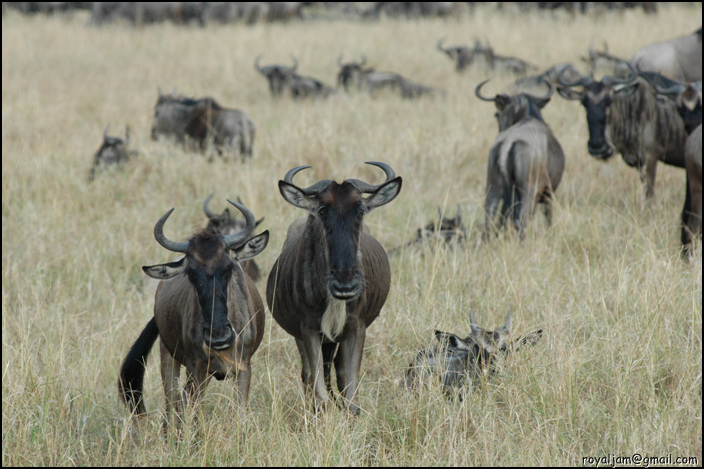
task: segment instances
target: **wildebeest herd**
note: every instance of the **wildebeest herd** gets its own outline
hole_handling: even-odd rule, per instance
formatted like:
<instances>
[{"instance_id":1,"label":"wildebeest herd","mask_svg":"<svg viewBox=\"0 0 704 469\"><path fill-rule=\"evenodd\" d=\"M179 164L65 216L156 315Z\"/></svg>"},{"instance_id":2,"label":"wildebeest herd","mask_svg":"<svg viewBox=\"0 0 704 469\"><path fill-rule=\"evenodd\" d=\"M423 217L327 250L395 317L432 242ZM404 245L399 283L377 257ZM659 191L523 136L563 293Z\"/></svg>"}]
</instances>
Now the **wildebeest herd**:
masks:
<instances>
[{"instance_id":1,"label":"wildebeest herd","mask_svg":"<svg viewBox=\"0 0 704 469\"><path fill-rule=\"evenodd\" d=\"M630 61L615 61L613 72L598 80L591 74L582 76L572 64L556 64L530 79L545 90L541 96L524 91L487 95L488 79L474 89L477 99L494 103L499 132L488 154L482 240L488 243L497 229L510 222L522 240L537 206L542 205L549 226L552 220L552 206L565 166L565 152L541 112L557 92L565 99L580 101L586 110L589 154L601 160L620 152L626 164L640 170L648 203L653 199L657 161L686 169L686 195L681 217L683 258L688 258L694 237L701 236L701 28L693 34L673 41L670 47L645 48ZM294 338L301 360L301 379L317 410L326 410L334 400L331 372L334 368L342 407L359 414L358 391L366 331L379 315L392 286L389 254L364 223L364 215L393 201L401 190L402 180L386 162L371 162L386 174L383 182L321 180L305 188L293 183L294 175L310 166L294 166L277 184L284 201L308 213L291 223L279 255L268 275L265 300L275 322ZM142 267L147 276L161 280L155 296L154 315L130 350L119 372L120 395L135 415L144 415L143 380L147 357L156 339L160 339L161 371L166 398L167 426L173 411L183 409L184 399L177 383L181 365L187 368L186 393L191 400L201 395L210 378L236 377L239 402L246 406L251 376L251 361L262 340L266 313L256 283L261 272L252 259L268 246L268 230L255 236L256 217L243 203L227 200L243 214L244 222L235 223L227 208L220 216L210 209L211 194L202 205L209 224L184 243L166 239L162 229L173 208L156 221L154 237L162 247L185 256L176 262ZM471 332L465 337L436 330L438 345L419 351L404 373L404 385L412 390L435 382L448 394L467 391L494 374L496 362L505 355L538 342L541 330L510 340L510 313L502 327L492 331L478 326L470 312ZM170 136L180 143L204 151L211 145L221 154L234 150L245 164L253 155L255 125L244 111L224 107L211 97L195 98L159 93L153 116L152 137ZM374 71L364 55L359 62L343 62L340 55L336 88L297 73L298 61L292 55L292 65L262 64L262 53L253 58L254 68L265 78L273 99L329 98L353 91L398 93L402 98L443 96L443 91L413 82L397 73ZM499 56L487 45L444 47L444 37L434 46L455 61L458 73L478 64L507 73L522 75L538 68L519 59ZM440 223L430 222L404 250L432 236L455 247L464 245L468 235L457 206L456 218L449 219L440 211ZM90 174L93 180L97 166L128 160L129 132L124 140L106 137ZM648 56L670 52L669 58ZM516 81L517 89L525 83L525 77Z\"/></svg>"}]
</instances>

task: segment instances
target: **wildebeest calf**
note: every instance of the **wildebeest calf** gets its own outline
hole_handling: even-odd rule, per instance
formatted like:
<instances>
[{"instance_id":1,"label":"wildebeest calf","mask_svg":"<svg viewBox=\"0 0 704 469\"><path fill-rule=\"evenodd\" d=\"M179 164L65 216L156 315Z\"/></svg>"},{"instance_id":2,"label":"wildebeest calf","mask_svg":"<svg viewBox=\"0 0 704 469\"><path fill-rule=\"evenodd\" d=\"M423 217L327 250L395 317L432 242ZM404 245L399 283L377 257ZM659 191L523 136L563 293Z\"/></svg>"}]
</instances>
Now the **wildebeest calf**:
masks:
<instances>
[{"instance_id":1,"label":"wildebeest calf","mask_svg":"<svg viewBox=\"0 0 704 469\"><path fill-rule=\"evenodd\" d=\"M94 156L94 161L89 173L89 182L94 180L97 171L111 166L120 165L128 161L131 153L128 149L130 138L129 134L130 132L129 126L126 127L126 132L124 140L118 137L111 137L107 135L109 125L105 130L103 136L103 143Z\"/></svg>"},{"instance_id":2,"label":"wildebeest calf","mask_svg":"<svg viewBox=\"0 0 704 469\"><path fill-rule=\"evenodd\" d=\"M505 323L502 327L493 331L484 329L476 324L470 310L471 333L464 339L454 334L435 330L435 336L439 344L419 351L406 370L405 385L412 389L439 383L446 394L451 395L457 391L461 399L463 389L471 391L472 387L478 385L483 377L495 373L495 363L497 359L519 349L523 346L533 346L542 336L541 329L509 342L510 318L510 311L507 315Z\"/></svg>"}]
</instances>

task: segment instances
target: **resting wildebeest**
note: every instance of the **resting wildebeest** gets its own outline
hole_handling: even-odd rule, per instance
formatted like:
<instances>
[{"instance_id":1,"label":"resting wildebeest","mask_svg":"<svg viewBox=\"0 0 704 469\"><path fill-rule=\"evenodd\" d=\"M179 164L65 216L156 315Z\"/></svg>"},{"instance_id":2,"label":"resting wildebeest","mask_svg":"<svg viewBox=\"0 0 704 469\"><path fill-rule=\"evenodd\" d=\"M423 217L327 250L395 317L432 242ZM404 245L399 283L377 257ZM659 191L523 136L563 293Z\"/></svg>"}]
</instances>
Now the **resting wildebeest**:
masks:
<instances>
[{"instance_id":1,"label":"resting wildebeest","mask_svg":"<svg viewBox=\"0 0 704 469\"><path fill-rule=\"evenodd\" d=\"M480 384L484 376L489 377L495 373L495 364L497 359L518 350L523 346L532 346L542 337L541 329L509 342L510 326L510 311L507 315L505 323L501 328L491 331L477 325L470 310L471 333L464 339L454 334L435 330L435 337L440 344L420 350L407 369L404 383L408 388L416 389L439 382L444 392L450 397L456 392L461 399L464 390L471 391L473 387Z\"/></svg>"},{"instance_id":2,"label":"resting wildebeest","mask_svg":"<svg viewBox=\"0 0 704 469\"><path fill-rule=\"evenodd\" d=\"M467 46L459 46L443 47L443 44L446 38L442 38L438 41L437 46L438 50L444 53L456 63L456 72L463 72L471 64L472 64L476 55L484 53L485 49L479 40L475 40L475 47L471 48Z\"/></svg>"},{"instance_id":3,"label":"resting wildebeest","mask_svg":"<svg viewBox=\"0 0 704 469\"><path fill-rule=\"evenodd\" d=\"M519 78L514 81L514 85L517 92L523 91L527 88L532 88L543 87L546 80L557 86L557 76L564 71L564 75L566 79L576 80L582 77L582 74L576 70L572 64L568 63L560 63L549 68L539 75L535 75Z\"/></svg>"},{"instance_id":4,"label":"resting wildebeest","mask_svg":"<svg viewBox=\"0 0 704 469\"><path fill-rule=\"evenodd\" d=\"M159 135L175 136L178 142L185 142L186 138L192 139L197 145L201 151L204 151L211 140L220 155L227 149L237 148L243 161L251 157L256 130L256 126L245 112L238 109L231 109L225 108L211 98L192 99L174 95L164 95L160 93L155 107L153 124L151 131L152 139L156 140Z\"/></svg>"},{"instance_id":5,"label":"resting wildebeest","mask_svg":"<svg viewBox=\"0 0 704 469\"><path fill-rule=\"evenodd\" d=\"M526 73L530 70L537 70L536 66L518 58L502 56L495 54L490 44L482 45L480 41L475 40L475 47L471 49L462 46L445 49L441 48L443 39L438 44L438 49L445 53L450 57L455 59L457 63L456 68L459 73L470 66L485 66L489 69L501 73L509 73L522 75Z\"/></svg>"},{"instance_id":6,"label":"resting wildebeest","mask_svg":"<svg viewBox=\"0 0 704 469\"><path fill-rule=\"evenodd\" d=\"M93 164L89 172L89 182L93 181L96 175L96 172L114 165L120 165L128 161L130 156L133 152L129 152L128 148L130 141L130 131L129 126L126 127L125 138L124 140L118 137L111 137L107 135L109 124L104 131L103 136L103 142L101 146L95 154Z\"/></svg>"},{"instance_id":7,"label":"resting wildebeest","mask_svg":"<svg viewBox=\"0 0 704 469\"><path fill-rule=\"evenodd\" d=\"M513 95L499 94L492 98L483 97L479 91L488 79L476 86L475 95L482 100L493 102L498 110L496 114L500 132L490 150L489 155L485 207L486 214L483 240L487 241L490 236L499 202L503 201L500 222L501 227L508 216L512 215L514 227L519 233L521 239L525 238L525 228L538 203L542 203L548 226L552 224L552 205L554 194L561 180L565 162L564 151L539 112L549 101L554 91L552 84L545 80L550 89L545 96L538 97L525 93L521 93Z\"/></svg>"},{"instance_id":8,"label":"resting wildebeest","mask_svg":"<svg viewBox=\"0 0 704 469\"><path fill-rule=\"evenodd\" d=\"M639 168L641 181L645 183L645 198L647 203L651 203L654 195L654 187L658 160L677 167L684 167L684 145L686 138L683 120L679 116L675 105L670 102L660 102L656 97L653 89L634 69L630 64L626 63L631 72L626 78L620 78L606 75L599 82L590 77L583 77L575 81L566 81L562 75L558 75L558 91L563 98L570 100L579 100L586 109L589 132L588 151L596 159L607 160L618 150L628 166ZM583 91L576 91L574 87L581 87Z\"/></svg>"},{"instance_id":9,"label":"resting wildebeest","mask_svg":"<svg viewBox=\"0 0 704 469\"><path fill-rule=\"evenodd\" d=\"M605 73L612 75L620 76L620 74L628 75L628 69L623 67L624 59L613 55L608 52L608 46L606 42L604 42L604 51L598 51L590 46L587 57L581 57L581 60L587 64L588 75L593 77L597 73ZM564 77L568 80L576 80L581 77Z\"/></svg>"},{"instance_id":10,"label":"resting wildebeest","mask_svg":"<svg viewBox=\"0 0 704 469\"><path fill-rule=\"evenodd\" d=\"M279 97L287 90L289 90L293 98L322 97L324 98L337 93L337 90L311 77L302 76L296 73L298 62L295 57L291 56L295 64L291 67L287 67L283 65L268 65L263 67L259 65L261 54L255 58L255 67L258 72L267 78L272 97Z\"/></svg>"},{"instance_id":11,"label":"resting wildebeest","mask_svg":"<svg viewBox=\"0 0 704 469\"><path fill-rule=\"evenodd\" d=\"M357 90L366 90L372 95L381 90L387 89L399 92L403 98L411 99L426 95L432 95L439 94L444 96L445 92L431 87L413 82L396 73L382 72L377 72L372 68L363 68L367 61L365 56L361 62L355 62L341 63L341 57L337 59L340 67L337 78L338 86L342 86L345 90L349 92L352 85L356 85Z\"/></svg>"},{"instance_id":12,"label":"resting wildebeest","mask_svg":"<svg viewBox=\"0 0 704 469\"><path fill-rule=\"evenodd\" d=\"M213 229L224 235L233 235L243 230L246 225L246 221L238 218L233 218L230 213L229 208L227 208L220 214L211 211L209 207L209 202L215 193L211 193L204 202L203 207L204 212L208 218L208 223L205 230ZM260 279L260 270L253 258L239 262L245 272L256 282ZM256 221L255 228L262 222L264 218ZM238 196L238 203L242 203Z\"/></svg>"},{"instance_id":13,"label":"resting wildebeest","mask_svg":"<svg viewBox=\"0 0 704 469\"><path fill-rule=\"evenodd\" d=\"M467 228L462 222L460 210L460 206L458 203L456 216L453 218L446 217L441 208L438 206L439 221L430 221L423 227L417 229L415 238L400 246L390 249L387 254L392 255L405 248L415 245L419 245L426 241L433 240L441 241L451 247L463 244L467 238Z\"/></svg>"},{"instance_id":14,"label":"resting wildebeest","mask_svg":"<svg viewBox=\"0 0 704 469\"><path fill-rule=\"evenodd\" d=\"M284 330L295 338L302 364L302 380L306 389L312 392L317 409L326 410L330 401L328 392L332 393L330 374L334 360L338 389L344 396L344 406L355 414L359 413L357 390L367 327L375 320L384 304L390 288L391 274L387 255L383 247L370 233L362 218L368 213L392 201L400 192L402 181L387 164L376 162L366 162L384 169L387 179L376 186L357 179L348 179L341 183L330 180L322 180L305 189L292 184L293 175L310 166L301 166L291 169L277 185L286 202L309 212L308 216L300 218L290 225L282 251L271 270L268 280L266 293L268 305L274 319Z\"/></svg>"},{"instance_id":15,"label":"resting wildebeest","mask_svg":"<svg viewBox=\"0 0 704 469\"><path fill-rule=\"evenodd\" d=\"M685 82L702 81L702 29L700 28L690 35L648 45L636 52L631 61L637 70L642 71L659 72L672 79Z\"/></svg>"},{"instance_id":16,"label":"resting wildebeest","mask_svg":"<svg viewBox=\"0 0 704 469\"><path fill-rule=\"evenodd\" d=\"M166 414L165 427L169 425L173 406L179 413L184 403L178 383L181 365L187 369L186 392L192 401L200 397L212 376L219 380L229 376L237 377L237 399L243 407L247 404L251 374L251 358L262 340L265 316L263 303L254 283L231 258L228 251L234 250L239 260L254 257L266 247L269 235L268 230L252 238L256 218L245 206L229 200L246 218L245 228L237 234L224 236L213 229L196 232L187 242L175 242L164 237L163 226L174 208L164 214L155 225L154 236L159 244L170 251L185 254L181 260L160 265L144 266L143 271L152 278L161 280L155 295L154 317L149 321L123 362L118 381L120 396L136 416L144 416L143 381L147 357L156 339L160 337L161 372L166 399Z\"/></svg>"}]
</instances>

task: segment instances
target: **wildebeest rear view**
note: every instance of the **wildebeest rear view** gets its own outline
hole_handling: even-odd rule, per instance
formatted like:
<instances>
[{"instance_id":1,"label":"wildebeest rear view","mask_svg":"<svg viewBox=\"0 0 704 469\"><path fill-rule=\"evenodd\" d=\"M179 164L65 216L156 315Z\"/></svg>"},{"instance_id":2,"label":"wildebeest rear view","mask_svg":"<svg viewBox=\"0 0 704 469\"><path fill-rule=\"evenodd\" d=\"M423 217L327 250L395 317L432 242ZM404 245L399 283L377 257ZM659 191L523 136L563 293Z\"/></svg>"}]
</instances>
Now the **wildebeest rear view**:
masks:
<instances>
[{"instance_id":1,"label":"wildebeest rear view","mask_svg":"<svg viewBox=\"0 0 704 469\"><path fill-rule=\"evenodd\" d=\"M154 226L154 237L160 245L170 251L185 254L181 260L170 263L143 267L144 272L153 278L162 280L157 289L154 306L154 315L130 350L121 367L118 384L121 397L136 416L144 416L143 383L147 357L156 339L160 338L161 371L166 400L166 426L170 425L172 409L180 413L184 405L184 399L178 385L181 366L186 366L188 377L186 385L187 396L193 402L200 397L212 376L219 380L231 376L237 379L237 395L240 406L247 405L251 375L251 358L261 343L264 331L264 306L255 284L231 258L228 251L234 250L240 260L254 257L266 248L269 235L268 231L256 236L251 236L256 223L253 213L245 206L229 200L246 218L245 228L233 235L223 235L214 230L199 231L186 242L177 242L167 239L162 229L173 209L164 214Z\"/></svg>"},{"instance_id":2,"label":"wildebeest rear view","mask_svg":"<svg viewBox=\"0 0 704 469\"><path fill-rule=\"evenodd\" d=\"M154 111L154 117L151 132L152 139L156 140L160 135L174 136L178 142L188 143L189 139L199 150L204 151L208 145L212 143L220 154L229 150L237 149L242 160L251 159L256 129L255 125L246 112L236 109L224 108L212 98L193 99L175 95L164 95L160 92Z\"/></svg>"},{"instance_id":3,"label":"wildebeest rear view","mask_svg":"<svg viewBox=\"0 0 704 469\"><path fill-rule=\"evenodd\" d=\"M344 407L359 414L358 397L359 379L367 327L377 318L389 292L392 277L385 249L370 233L362 219L367 213L392 201L400 192L402 181L387 164L378 162L367 162L384 170L387 177L383 183L375 185L356 179L348 179L340 183L330 180L321 180L306 188L297 187L292 181L294 175L310 166L301 166L291 169L279 183L279 189L286 202L307 211L308 215L293 222L289 227L282 251L272 268L268 279L266 297L273 318L286 332L294 337L302 362L302 380L306 390L312 393L316 407L324 411L329 404L332 391L330 373L334 363L338 389L344 397Z\"/></svg>"}]
</instances>

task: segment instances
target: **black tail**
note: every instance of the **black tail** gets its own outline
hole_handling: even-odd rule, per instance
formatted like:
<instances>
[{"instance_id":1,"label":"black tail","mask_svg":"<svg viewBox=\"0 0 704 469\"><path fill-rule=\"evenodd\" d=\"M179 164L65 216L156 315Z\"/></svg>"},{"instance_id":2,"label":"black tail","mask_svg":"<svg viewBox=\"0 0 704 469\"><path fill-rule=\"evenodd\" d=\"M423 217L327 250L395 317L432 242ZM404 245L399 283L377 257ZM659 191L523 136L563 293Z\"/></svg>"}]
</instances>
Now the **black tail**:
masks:
<instances>
[{"instance_id":1,"label":"black tail","mask_svg":"<svg viewBox=\"0 0 704 469\"><path fill-rule=\"evenodd\" d=\"M137 340L131 348L121 367L118 384L120 395L123 400L134 414L138 416L146 413L142 398L143 390L143 380L147 358L151 349L159 334L154 317L148 323Z\"/></svg>"}]
</instances>

